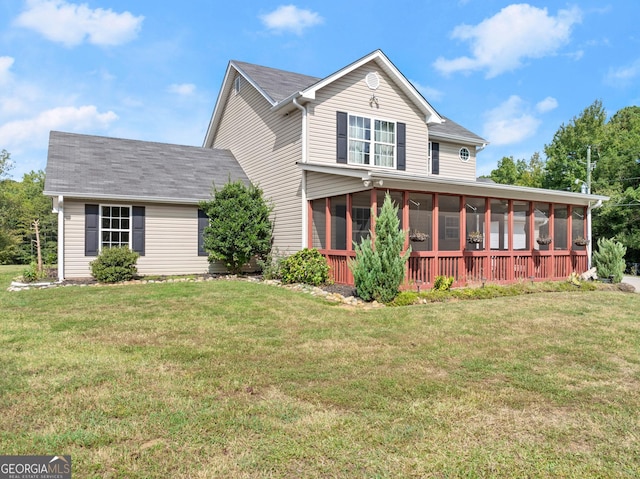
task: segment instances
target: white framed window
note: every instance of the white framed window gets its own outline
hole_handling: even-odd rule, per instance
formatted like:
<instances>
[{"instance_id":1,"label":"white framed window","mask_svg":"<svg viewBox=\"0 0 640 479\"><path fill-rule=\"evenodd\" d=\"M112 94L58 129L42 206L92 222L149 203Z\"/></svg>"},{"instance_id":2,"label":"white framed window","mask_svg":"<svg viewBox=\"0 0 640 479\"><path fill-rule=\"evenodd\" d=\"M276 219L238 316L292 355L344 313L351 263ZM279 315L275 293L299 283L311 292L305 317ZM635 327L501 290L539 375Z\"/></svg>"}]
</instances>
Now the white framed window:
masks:
<instances>
[{"instance_id":1,"label":"white framed window","mask_svg":"<svg viewBox=\"0 0 640 479\"><path fill-rule=\"evenodd\" d=\"M432 174L432 143L430 140L428 143L427 168L427 174L430 175Z\"/></svg>"},{"instance_id":2,"label":"white framed window","mask_svg":"<svg viewBox=\"0 0 640 479\"><path fill-rule=\"evenodd\" d=\"M395 168L396 162L396 122L355 115L349 115L348 134L349 145L348 154L348 163L353 164L360 164L391 168Z\"/></svg>"},{"instance_id":3,"label":"white framed window","mask_svg":"<svg viewBox=\"0 0 640 479\"><path fill-rule=\"evenodd\" d=\"M235 77L234 84L234 93L237 94L239 93L242 85L242 77L239 75Z\"/></svg>"},{"instance_id":4,"label":"white framed window","mask_svg":"<svg viewBox=\"0 0 640 479\"><path fill-rule=\"evenodd\" d=\"M470 157L470 152L468 148L464 147L461 147L459 151L459 157L462 162L468 162Z\"/></svg>"},{"instance_id":5,"label":"white framed window","mask_svg":"<svg viewBox=\"0 0 640 479\"><path fill-rule=\"evenodd\" d=\"M100 249L114 247L126 246L131 248L131 228L132 224L131 217L131 206L100 205Z\"/></svg>"}]
</instances>

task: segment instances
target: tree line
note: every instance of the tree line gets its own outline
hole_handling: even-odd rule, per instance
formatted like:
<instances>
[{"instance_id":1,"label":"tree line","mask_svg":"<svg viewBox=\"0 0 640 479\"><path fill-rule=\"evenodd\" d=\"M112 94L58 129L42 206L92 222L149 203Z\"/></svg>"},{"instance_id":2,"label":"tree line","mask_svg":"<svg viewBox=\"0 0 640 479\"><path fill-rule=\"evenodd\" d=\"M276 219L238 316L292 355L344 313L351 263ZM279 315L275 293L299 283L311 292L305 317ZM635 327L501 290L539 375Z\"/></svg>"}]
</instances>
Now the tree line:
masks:
<instances>
[{"instance_id":1,"label":"tree line","mask_svg":"<svg viewBox=\"0 0 640 479\"><path fill-rule=\"evenodd\" d=\"M640 263L640 106L631 106L620 109L607 120L607 115L601 101L597 100L566 124L562 124L554 135L552 141L544 147L545 161L537 151L528 161L524 159L514 160L513 156L502 158L488 177L498 183L562 190L580 191L587 179L587 156L590 152L592 165L591 188L592 193L611 197L601 208L593 210L593 238L614 238L627 248L627 262Z\"/></svg>"},{"instance_id":2,"label":"tree line","mask_svg":"<svg viewBox=\"0 0 640 479\"><path fill-rule=\"evenodd\" d=\"M28 264L36 260L37 252L36 221L40 239L43 262L52 265L56 263L57 243L57 215L52 214L52 202L50 198L43 195L45 176L43 171L32 171L23 175L22 181L16 181L7 177L12 166L10 153L3 149L0 153L0 264Z\"/></svg>"}]
</instances>

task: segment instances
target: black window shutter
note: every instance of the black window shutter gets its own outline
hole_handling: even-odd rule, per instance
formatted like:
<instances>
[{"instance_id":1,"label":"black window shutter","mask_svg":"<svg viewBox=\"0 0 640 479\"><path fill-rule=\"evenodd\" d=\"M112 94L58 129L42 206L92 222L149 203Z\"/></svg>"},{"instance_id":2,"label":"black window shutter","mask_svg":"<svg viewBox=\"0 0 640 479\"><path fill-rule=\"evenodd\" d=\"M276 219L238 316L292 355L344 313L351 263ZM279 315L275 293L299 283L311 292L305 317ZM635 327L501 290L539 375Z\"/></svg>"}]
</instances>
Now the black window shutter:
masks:
<instances>
[{"instance_id":1,"label":"black window shutter","mask_svg":"<svg viewBox=\"0 0 640 479\"><path fill-rule=\"evenodd\" d=\"M397 170L406 170L406 123L397 123Z\"/></svg>"},{"instance_id":2,"label":"black window shutter","mask_svg":"<svg viewBox=\"0 0 640 479\"><path fill-rule=\"evenodd\" d=\"M204 247L204 232L205 228L209 225L209 219L206 214L202 209L198 209L198 256L206 256L208 255Z\"/></svg>"},{"instance_id":3,"label":"black window shutter","mask_svg":"<svg viewBox=\"0 0 640 479\"><path fill-rule=\"evenodd\" d=\"M337 112L337 163L342 163L346 164L348 157L348 114L345 112Z\"/></svg>"},{"instance_id":4,"label":"black window shutter","mask_svg":"<svg viewBox=\"0 0 640 479\"><path fill-rule=\"evenodd\" d=\"M97 256L99 251L99 205L85 204L85 256Z\"/></svg>"},{"instance_id":5,"label":"black window shutter","mask_svg":"<svg viewBox=\"0 0 640 479\"><path fill-rule=\"evenodd\" d=\"M143 257L145 254L145 207L139 206L132 206L132 249Z\"/></svg>"},{"instance_id":6,"label":"black window shutter","mask_svg":"<svg viewBox=\"0 0 640 479\"><path fill-rule=\"evenodd\" d=\"M432 143L432 174L437 175L439 175L439 143L433 142Z\"/></svg>"}]
</instances>

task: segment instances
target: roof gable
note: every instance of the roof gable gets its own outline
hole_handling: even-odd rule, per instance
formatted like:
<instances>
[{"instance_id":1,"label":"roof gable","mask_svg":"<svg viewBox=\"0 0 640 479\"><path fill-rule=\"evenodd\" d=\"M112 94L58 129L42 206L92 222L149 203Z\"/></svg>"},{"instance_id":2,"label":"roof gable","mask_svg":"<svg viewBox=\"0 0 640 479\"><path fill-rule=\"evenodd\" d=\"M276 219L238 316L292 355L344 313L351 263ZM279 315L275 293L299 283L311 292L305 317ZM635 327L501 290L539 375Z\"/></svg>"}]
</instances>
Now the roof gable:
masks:
<instances>
[{"instance_id":1,"label":"roof gable","mask_svg":"<svg viewBox=\"0 0 640 479\"><path fill-rule=\"evenodd\" d=\"M485 145L487 141L441 115L429 103L384 54L381 50L377 50L324 78L319 78L238 61L229 62L204 141L203 146L211 148L224 108L223 101L227 98L233 87L233 83L237 72L261 94L271 105L274 110L289 108L294 109L294 100L298 100L302 104L316 98L316 92L370 62L375 62L418 108L424 115L424 120L437 138L464 141L478 145Z\"/></svg>"},{"instance_id":2,"label":"roof gable","mask_svg":"<svg viewBox=\"0 0 640 479\"><path fill-rule=\"evenodd\" d=\"M248 81L256 87L271 104L275 105L302 90L306 89L321 80L319 78L257 65L233 60L230 64Z\"/></svg>"},{"instance_id":3,"label":"roof gable","mask_svg":"<svg viewBox=\"0 0 640 479\"><path fill-rule=\"evenodd\" d=\"M52 196L62 196L104 199L122 199L195 204L210 197L213 184L222 185L228 182L240 180L249 185L250 181L229 150L215 149L85 135L52 131L50 135L44 194Z\"/></svg>"}]
</instances>

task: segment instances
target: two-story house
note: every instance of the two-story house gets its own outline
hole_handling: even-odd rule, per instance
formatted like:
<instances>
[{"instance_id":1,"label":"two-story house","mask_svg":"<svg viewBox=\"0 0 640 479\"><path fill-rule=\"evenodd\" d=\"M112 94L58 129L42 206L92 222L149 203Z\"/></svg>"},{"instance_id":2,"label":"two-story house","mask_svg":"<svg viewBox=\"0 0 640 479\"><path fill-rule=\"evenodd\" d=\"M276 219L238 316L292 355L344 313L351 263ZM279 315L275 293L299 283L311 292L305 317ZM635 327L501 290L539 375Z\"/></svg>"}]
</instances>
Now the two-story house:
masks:
<instances>
[{"instance_id":1,"label":"two-story house","mask_svg":"<svg viewBox=\"0 0 640 479\"><path fill-rule=\"evenodd\" d=\"M457 283L561 278L587 269L589 245L580 244L579 238L590 239L590 209L608 198L602 196L502 185L476 180L476 154L486 146L486 141L437 112L379 49L323 79L235 61L229 63L202 148L51 132L45 189L59 215L59 279L89 276L89 263L104 246L127 245L140 252L139 271L143 274L172 274L201 273L218 267L209 265L200 239L206 220L198 209L198 201L210 198L212 181L219 187L230 179L256 183L274 204L274 248L286 255L305 247L316 247L329 259L336 282L352 283L347 259L354 256L353 244L374 228L372 212L377 210L388 192L398 206L402 227L410 232L406 244L412 248L406 280L430 284L437 275L455 276Z\"/></svg>"}]
</instances>

